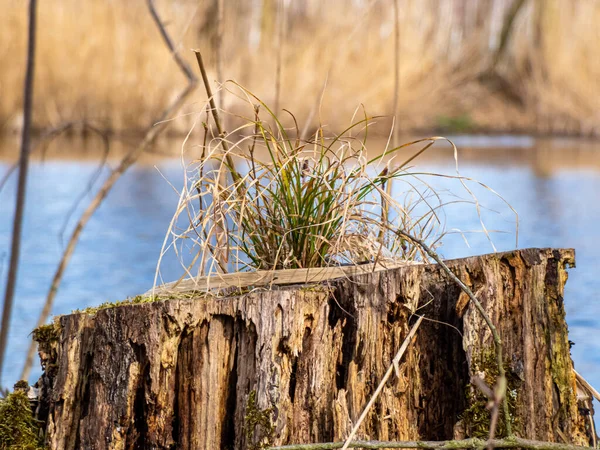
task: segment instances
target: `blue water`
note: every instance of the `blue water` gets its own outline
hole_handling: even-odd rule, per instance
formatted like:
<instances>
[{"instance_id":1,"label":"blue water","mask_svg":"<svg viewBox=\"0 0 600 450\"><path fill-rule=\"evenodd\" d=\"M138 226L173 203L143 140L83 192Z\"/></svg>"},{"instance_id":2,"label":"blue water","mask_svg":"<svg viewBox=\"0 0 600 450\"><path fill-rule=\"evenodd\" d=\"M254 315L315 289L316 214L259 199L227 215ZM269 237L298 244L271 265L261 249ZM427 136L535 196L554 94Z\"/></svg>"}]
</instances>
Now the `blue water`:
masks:
<instances>
[{"instance_id":1,"label":"blue water","mask_svg":"<svg viewBox=\"0 0 600 450\"><path fill-rule=\"evenodd\" d=\"M598 197L600 191L600 143L583 155L576 151L577 144L545 146L543 153L530 138L522 149L507 151L477 141L464 143L469 148L460 164L461 174L483 181L502 195L519 213L519 247L572 247L576 249L577 268L570 270L565 299L571 341L575 342L572 353L576 368L594 387L600 388L600 216ZM61 284L52 314L64 314L76 309L121 299L144 292L152 286L158 254L178 197L159 172L178 186L182 171L178 159L156 159L156 167L148 163L131 169L118 183L86 227ZM29 177L21 263L2 385L10 387L19 378L29 341L29 333L35 325L63 247L60 234L63 223L74 202L86 188L89 177L96 171L97 160L76 158L60 160L49 158L44 162L33 160ZM484 209L481 216L489 230L501 230L507 233L490 233L498 251L515 249L515 218L501 201L486 190L471 184L482 204L493 211ZM16 181L14 175L0 193L0 292L4 293ZM466 245L460 234L449 234L440 250L447 259L494 251L484 233L466 234L470 247ZM480 229L479 220L473 205L452 206L446 213L446 228L466 231ZM418 169L454 174L454 162L450 156L442 154L419 162ZM434 179L430 183L437 188L449 188L465 199L471 198L454 180ZM166 281L180 276L180 266L171 258L167 258L161 270ZM0 157L0 180L12 163ZM576 164L564 163L572 160L567 152L576 152ZM30 381L35 381L41 372L36 367ZM105 168L101 180L109 173ZM71 231L74 220L66 228Z\"/></svg>"}]
</instances>

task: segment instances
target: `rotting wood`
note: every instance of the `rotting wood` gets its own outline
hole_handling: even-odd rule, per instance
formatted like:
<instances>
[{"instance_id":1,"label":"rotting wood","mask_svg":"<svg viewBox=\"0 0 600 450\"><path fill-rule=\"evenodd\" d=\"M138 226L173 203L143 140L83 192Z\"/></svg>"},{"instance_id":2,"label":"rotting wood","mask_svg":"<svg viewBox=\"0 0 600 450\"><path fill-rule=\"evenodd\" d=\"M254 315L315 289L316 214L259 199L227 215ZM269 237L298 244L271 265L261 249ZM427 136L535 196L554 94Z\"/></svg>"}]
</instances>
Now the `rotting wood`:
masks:
<instances>
[{"instance_id":1,"label":"rotting wood","mask_svg":"<svg viewBox=\"0 0 600 450\"><path fill-rule=\"evenodd\" d=\"M134 449L139 448L222 448L243 449L272 435L272 445L343 441L417 318L414 311L426 317L399 367L400 375L389 380L357 434L364 440L436 440L480 435L488 413L468 381L477 374L494 376L493 340L488 327L470 302L464 303L460 288L436 265L420 264L332 279L325 283L254 291L244 295L220 298L201 295L196 298L167 300L102 310L94 315L76 314L60 318L60 339L44 352L47 370L42 379L40 403L50 448ZM524 438L562 443L565 436L573 445L590 445L589 415L579 410L564 313L563 296L567 265L574 265L573 250L531 249L446 261L449 268L474 292L502 336L515 434ZM256 398L257 424L269 422L272 427L256 426L249 435L245 427L249 396Z\"/></svg>"},{"instance_id":2,"label":"rotting wood","mask_svg":"<svg viewBox=\"0 0 600 450\"><path fill-rule=\"evenodd\" d=\"M400 374L399 363L407 348L417 331L424 317L420 316L412 327L399 350L393 359L387 371L383 377L374 393L372 395L360 416L356 422L348 437L344 443L342 450L348 449L355 435L371 408L374 404L379 394L383 389L390 376L392 375L393 368L399 378Z\"/></svg>"}]
</instances>

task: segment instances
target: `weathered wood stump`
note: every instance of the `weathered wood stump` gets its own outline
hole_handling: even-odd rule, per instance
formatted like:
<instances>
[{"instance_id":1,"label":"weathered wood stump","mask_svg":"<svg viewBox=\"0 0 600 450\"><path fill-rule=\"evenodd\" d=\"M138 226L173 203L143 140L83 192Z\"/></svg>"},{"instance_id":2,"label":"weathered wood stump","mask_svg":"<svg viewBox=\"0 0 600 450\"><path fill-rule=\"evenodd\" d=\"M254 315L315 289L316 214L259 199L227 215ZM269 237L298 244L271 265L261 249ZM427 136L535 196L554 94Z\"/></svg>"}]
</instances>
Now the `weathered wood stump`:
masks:
<instances>
[{"instance_id":1,"label":"weathered wood stump","mask_svg":"<svg viewBox=\"0 0 600 450\"><path fill-rule=\"evenodd\" d=\"M44 368L39 415L46 424L47 442L52 449L246 449L263 440L277 445L342 440L362 411L414 321L414 311L426 317L402 361L399 377L392 376L358 434L362 438L386 440L446 439L454 437L486 435L490 417L483 398L470 386L470 376L482 372L491 383L497 371L490 332L464 293L435 265L414 265L312 285L282 287L223 298L202 296L117 307L90 314L74 314L60 318L57 341L44 340L41 353ZM563 290L567 277L565 266L574 264L573 250L530 249L448 261L449 267L472 288L498 328L503 340L514 432L524 438L589 445L589 418L578 406L563 303Z\"/></svg>"}]
</instances>

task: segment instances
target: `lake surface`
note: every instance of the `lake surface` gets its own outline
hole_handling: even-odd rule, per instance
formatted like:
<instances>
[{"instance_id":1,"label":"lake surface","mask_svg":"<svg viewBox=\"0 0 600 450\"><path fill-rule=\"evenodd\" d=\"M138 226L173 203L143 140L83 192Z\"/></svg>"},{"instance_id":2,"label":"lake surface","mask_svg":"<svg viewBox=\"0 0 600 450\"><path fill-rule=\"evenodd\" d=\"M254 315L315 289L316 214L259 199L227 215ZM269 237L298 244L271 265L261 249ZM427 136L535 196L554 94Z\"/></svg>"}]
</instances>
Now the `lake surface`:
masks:
<instances>
[{"instance_id":1,"label":"lake surface","mask_svg":"<svg viewBox=\"0 0 600 450\"><path fill-rule=\"evenodd\" d=\"M577 268L570 270L565 299L573 357L576 368L597 390L600 386L600 143L574 140L538 140L527 137L459 137L454 140L459 147L460 173L485 183L503 196L519 214L519 247L572 247L576 249ZM179 158L165 156L159 152L176 153L182 141L160 141L154 152L124 175L86 227L61 284L52 314L65 314L72 310L143 293L152 286L158 254L179 196L164 178L177 188L181 185L182 167ZM21 263L2 385L10 387L19 378L29 341L29 334L36 322L63 248L63 236L67 236L82 210L79 206L62 234L66 218L78 198L85 193L91 176L97 171L100 155L96 142L82 140L67 140L54 143L43 161L38 154L32 161L29 177ZM498 251L515 249L514 216L501 200L474 184L470 185L484 207L482 216L487 229L506 232L490 234ZM16 184L13 174L0 193L0 292L4 295ZM440 251L447 259L491 252L493 248L485 233L467 233L468 247L460 233L447 235ZM416 162L415 170L455 174L454 161L448 147L442 145ZM446 229L482 230L473 205L457 204L446 211ZM18 150L18 141L10 139L0 142L0 181L13 163ZM455 180L427 178L438 189L450 189L468 200L469 196ZM166 259L161 269L165 281L176 279L182 271L172 256ZM106 166L99 175L101 181L109 174ZM36 368L30 379L34 382L41 372ZM115 154L107 164L115 166ZM81 204L86 204L91 197L87 194Z\"/></svg>"}]
</instances>

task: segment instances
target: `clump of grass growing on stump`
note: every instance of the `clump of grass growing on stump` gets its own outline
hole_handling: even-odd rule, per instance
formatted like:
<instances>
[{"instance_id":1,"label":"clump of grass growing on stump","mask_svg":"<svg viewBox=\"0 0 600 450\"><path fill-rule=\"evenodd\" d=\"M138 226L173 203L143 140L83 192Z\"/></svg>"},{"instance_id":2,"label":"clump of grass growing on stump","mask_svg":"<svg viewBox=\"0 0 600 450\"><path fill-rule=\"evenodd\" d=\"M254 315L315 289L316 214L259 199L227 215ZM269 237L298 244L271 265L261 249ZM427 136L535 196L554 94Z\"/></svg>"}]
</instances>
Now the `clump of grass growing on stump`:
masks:
<instances>
[{"instance_id":1,"label":"clump of grass growing on stump","mask_svg":"<svg viewBox=\"0 0 600 450\"><path fill-rule=\"evenodd\" d=\"M211 135L207 110L201 158L186 167L183 191L163 249L163 254L170 234L171 244L181 259L187 244L194 256L184 264L188 276L234 271L309 268L396 260L415 261L421 258L420 249L394 232L401 229L435 247L443 234L443 220L440 216L445 200L422 179L426 174L412 174L410 164L437 141L445 138L435 137L417 140L369 157L367 136L369 128L375 119L366 116L354 121L341 133L331 135L323 125L316 129L309 138L303 139L294 116L289 112L285 118L287 125L256 96L232 82L236 90L231 92L246 100L252 109L243 126L228 135Z\"/></svg>"}]
</instances>

